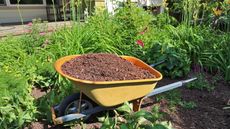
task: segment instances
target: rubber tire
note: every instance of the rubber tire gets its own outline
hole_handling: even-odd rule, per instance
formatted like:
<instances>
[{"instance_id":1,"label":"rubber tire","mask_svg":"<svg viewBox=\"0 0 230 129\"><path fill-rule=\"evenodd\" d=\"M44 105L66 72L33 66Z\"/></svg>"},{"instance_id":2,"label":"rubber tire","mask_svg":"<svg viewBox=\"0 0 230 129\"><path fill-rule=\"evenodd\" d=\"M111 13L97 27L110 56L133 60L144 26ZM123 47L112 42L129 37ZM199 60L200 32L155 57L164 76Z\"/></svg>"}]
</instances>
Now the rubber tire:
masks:
<instances>
[{"instance_id":1,"label":"rubber tire","mask_svg":"<svg viewBox=\"0 0 230 129\"><path fill-rule=\"evenodd\" d=\"M68 105L72 103L72 102L77 100L80 99L80 93L75 93L73 94L69 96L68 96L63 100L62 101L59 106L58 108L58 112L59 116L63 116L66 115L65 112ZM94 106L94 102L88 98L88 97L83 94L82 95L82 100L88 101L88 102L92 104L92 106ZM86 118L89 118L90 116L91 115L87 115Z\"/></svg>"}]
</instances>

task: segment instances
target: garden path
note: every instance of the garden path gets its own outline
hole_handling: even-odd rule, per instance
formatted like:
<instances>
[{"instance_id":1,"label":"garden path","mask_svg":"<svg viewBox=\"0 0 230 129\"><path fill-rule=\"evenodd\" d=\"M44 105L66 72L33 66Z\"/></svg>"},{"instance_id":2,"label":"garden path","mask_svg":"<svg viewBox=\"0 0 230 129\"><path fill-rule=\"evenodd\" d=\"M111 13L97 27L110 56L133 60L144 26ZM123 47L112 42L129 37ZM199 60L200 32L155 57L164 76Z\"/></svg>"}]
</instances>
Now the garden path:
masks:
<instances>
[{"instance_id":1,"label":"garden path","mask_svg":"<svg viewBox=\"0 0 230 129\"><path fill-rule=\"evenodd\" d=\"M12 25L0 26L0 38L5 37L9 35L17 36L20 35L27 33L31 32L30 31L31 25L27 24L23 25ZM71 24L71 22L69 21L63 21L59 22L55 22L43 23L39 24L39 27L43 27L44 29L44 26L47 26L47 31L50 32L51 32L58 28L66 26L70 26Z\"/></svg>"}]
</instances>

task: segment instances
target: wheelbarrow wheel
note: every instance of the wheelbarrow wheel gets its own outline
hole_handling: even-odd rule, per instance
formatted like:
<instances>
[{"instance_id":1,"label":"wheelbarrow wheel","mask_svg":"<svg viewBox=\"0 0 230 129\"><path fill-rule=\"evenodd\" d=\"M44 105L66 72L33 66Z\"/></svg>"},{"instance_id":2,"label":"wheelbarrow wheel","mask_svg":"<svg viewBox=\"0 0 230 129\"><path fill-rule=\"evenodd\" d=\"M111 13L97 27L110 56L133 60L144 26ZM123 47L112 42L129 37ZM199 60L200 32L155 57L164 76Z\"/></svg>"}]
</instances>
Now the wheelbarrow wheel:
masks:
<instances>
[{"instance_id":1,"label":"wheelbarrow wheel","mask_svg":"<svg viewBox=\"0 0 230 129\"><path fill-rule=\"evenodd\" d=\"M83 94L82 93L81 106L80 106L79 105L80 97L80 93L76 93L74 94L73 94L69 96L68 96L61 102L59 106L58 111L59 116L63 116L66 115L76 113L79 111L78 108L80 107L80 111L80 113L86 110L92 109L94 104L88 97ZM88 119L91 115L87 115L84 119L84 120Z\"/></svg>"}]
</instances>

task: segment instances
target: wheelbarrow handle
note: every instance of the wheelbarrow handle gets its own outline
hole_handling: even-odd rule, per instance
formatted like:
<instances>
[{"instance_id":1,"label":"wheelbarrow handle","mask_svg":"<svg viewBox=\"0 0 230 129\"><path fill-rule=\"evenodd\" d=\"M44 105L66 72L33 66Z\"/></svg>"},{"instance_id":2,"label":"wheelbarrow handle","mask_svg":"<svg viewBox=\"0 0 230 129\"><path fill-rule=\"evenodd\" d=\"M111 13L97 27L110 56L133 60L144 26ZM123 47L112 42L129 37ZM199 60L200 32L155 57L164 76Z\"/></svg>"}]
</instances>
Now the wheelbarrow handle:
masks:
<instances>
[{"instance_id":1,"label":"wheelbarrow handle","mask_svg":"<svg viewBox=\"0 0 230 129\"><path fill-rule=\"evenodd\" d=\"M145 98L159 94L165 92L178 88L182 86L187 83L191 82L197 79L197 77L193 77L195 78L192 78L185 80L180 81L169 84L155 89L147 95L146 94Z\"/></svg>"},{"instance_id":2,"label":"wheelbarrow handle","mask_svg":"<svg viewBox=\"0 0 230 129\"><path fill-rule=\"evenodd\" d=\"M166 61L164 60L158 62L157 63L151 64L150 65L151 67L155 67L159 65L164 63Z\"/></svg>"}]
</instances>

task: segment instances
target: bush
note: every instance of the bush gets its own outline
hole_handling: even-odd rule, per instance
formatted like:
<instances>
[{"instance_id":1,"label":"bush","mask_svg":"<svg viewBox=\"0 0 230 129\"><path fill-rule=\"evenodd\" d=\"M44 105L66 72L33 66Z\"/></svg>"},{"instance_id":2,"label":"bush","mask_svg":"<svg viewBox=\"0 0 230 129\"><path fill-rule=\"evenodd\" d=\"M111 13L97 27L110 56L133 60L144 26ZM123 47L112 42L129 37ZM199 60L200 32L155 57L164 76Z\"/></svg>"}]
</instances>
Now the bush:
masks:
<instances>
[{"instance_id":1,"label":"bush","mask_svg":"<svg viewBox=\"0 0 230 129\"><path fill-rule=\"evenodd\" d=\"M26 78L17 75L11 74L1 71L0 72L0 92L1 90L0 99L0 124L3 129L11 129L20 128L26 123L32 122L35 118L36 108L34 105L32 96L30 94L31 88L28 84Z\"/></svg>"}]
</instances>

